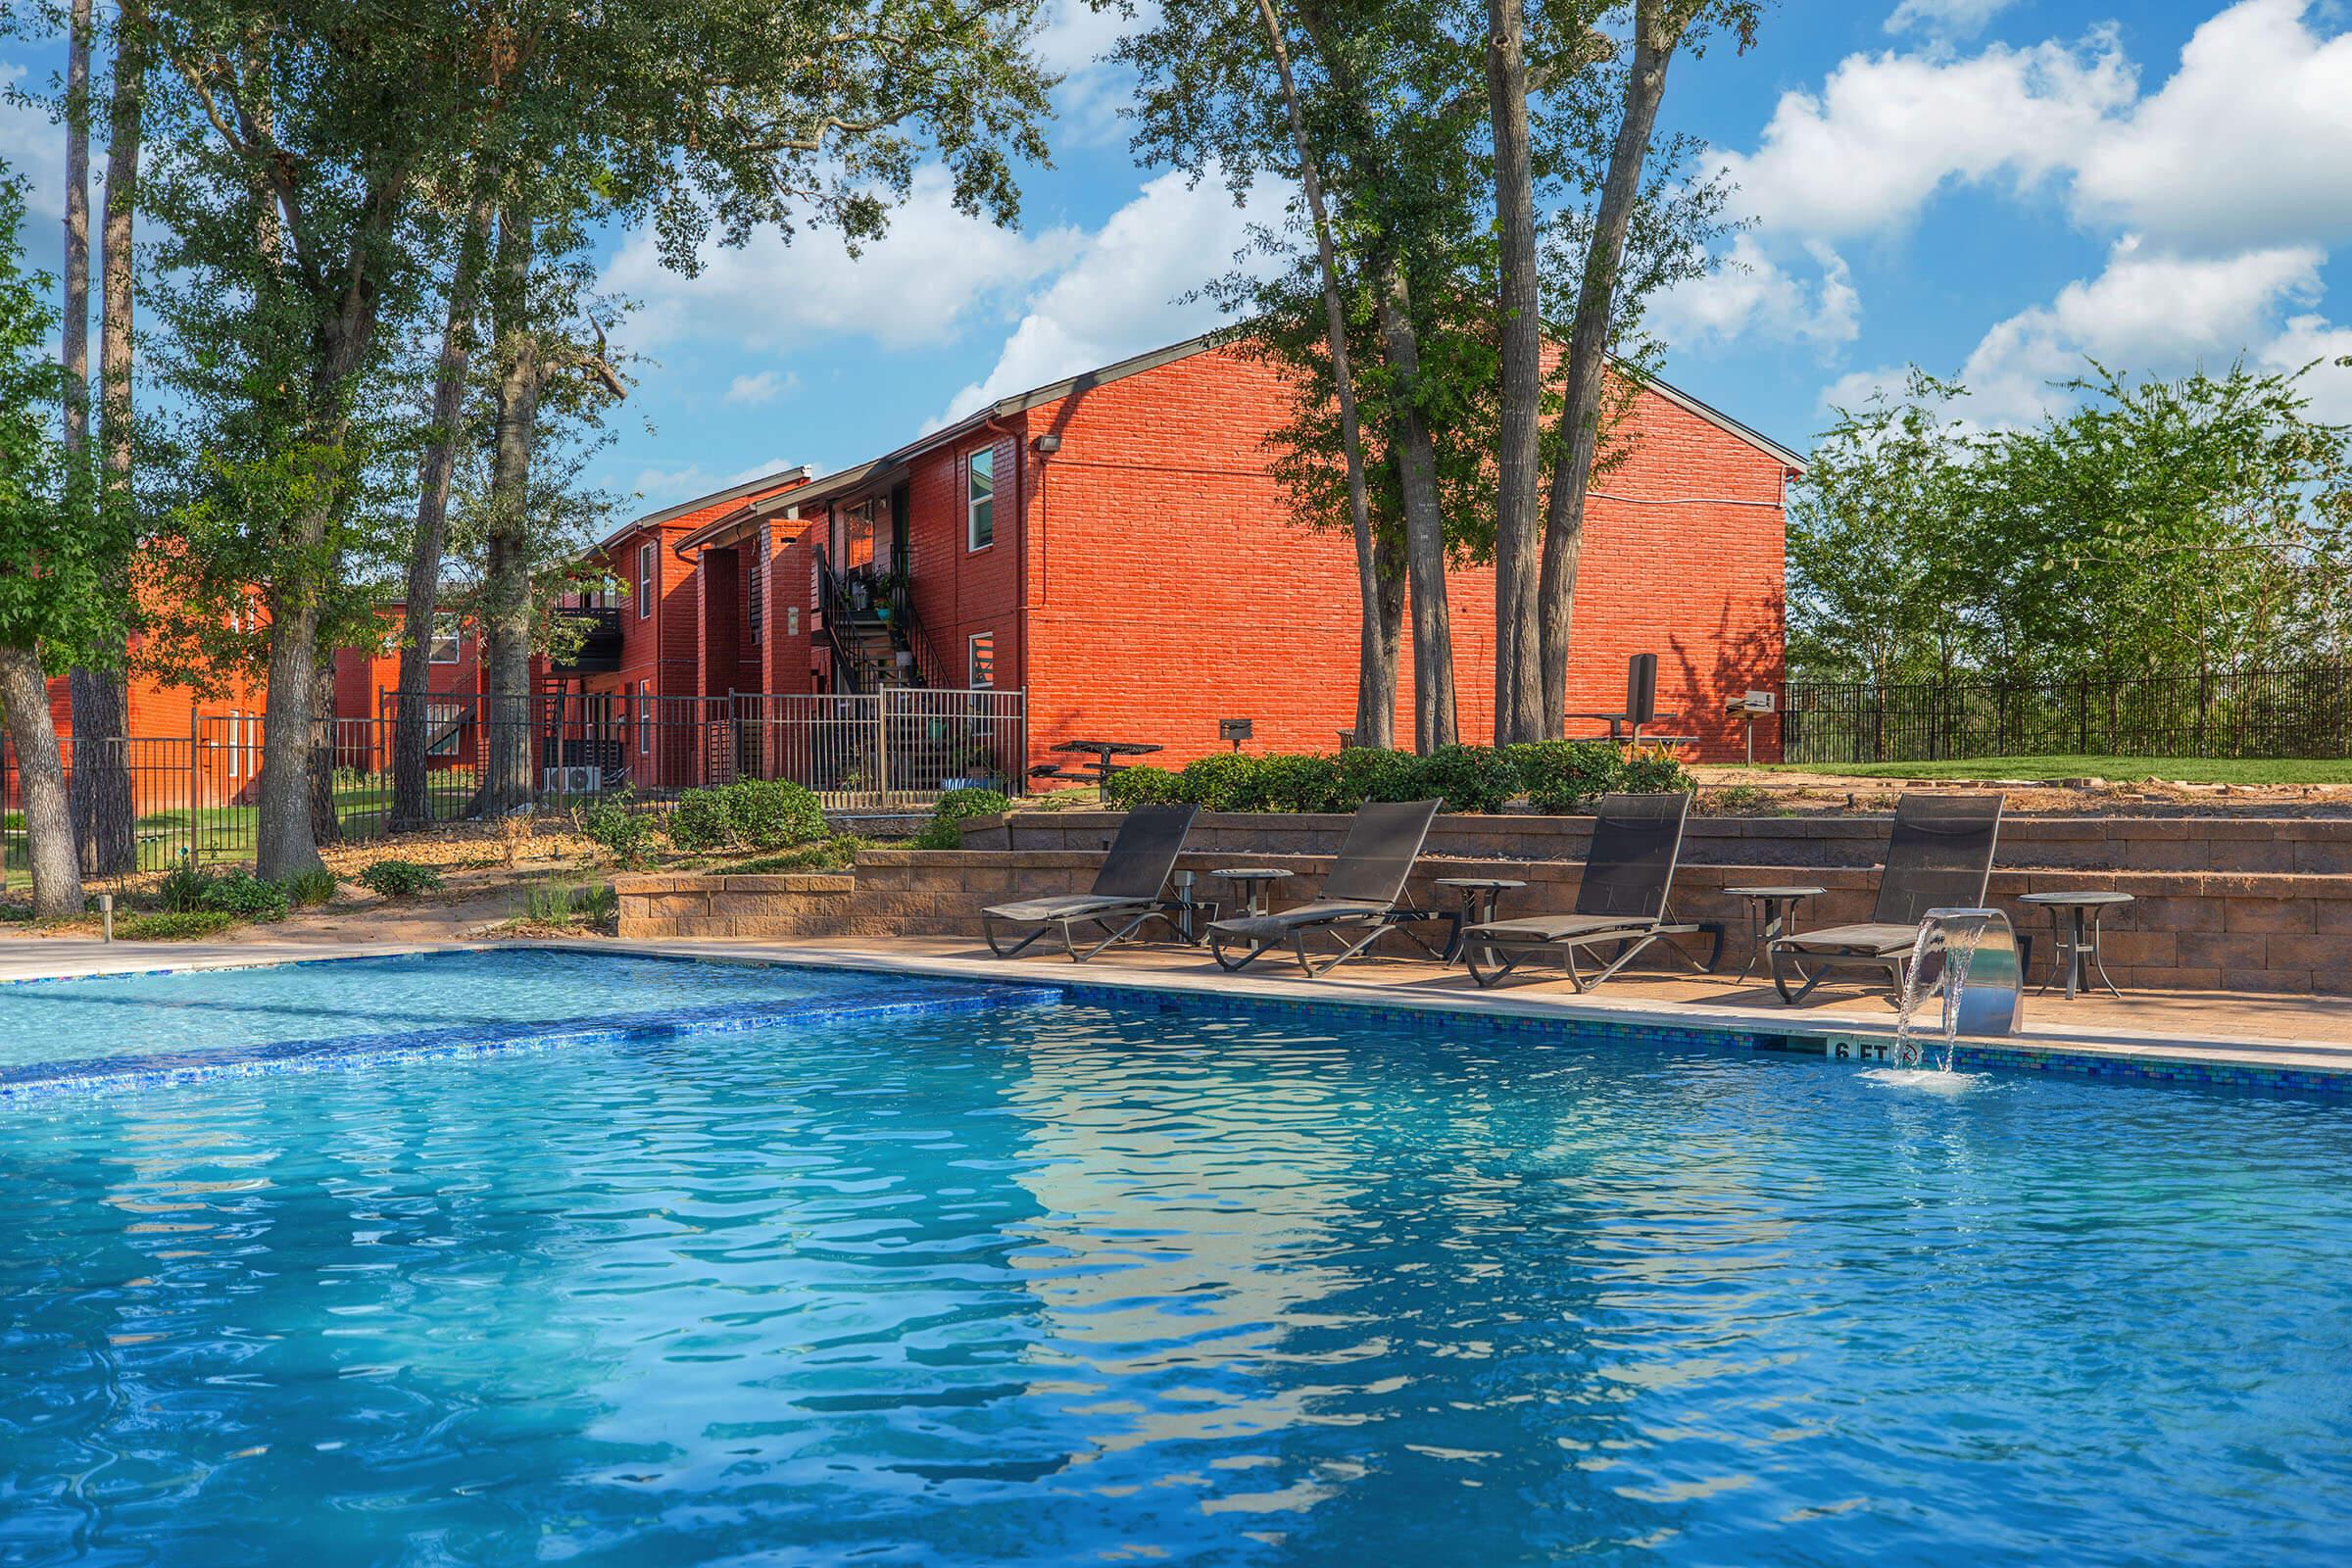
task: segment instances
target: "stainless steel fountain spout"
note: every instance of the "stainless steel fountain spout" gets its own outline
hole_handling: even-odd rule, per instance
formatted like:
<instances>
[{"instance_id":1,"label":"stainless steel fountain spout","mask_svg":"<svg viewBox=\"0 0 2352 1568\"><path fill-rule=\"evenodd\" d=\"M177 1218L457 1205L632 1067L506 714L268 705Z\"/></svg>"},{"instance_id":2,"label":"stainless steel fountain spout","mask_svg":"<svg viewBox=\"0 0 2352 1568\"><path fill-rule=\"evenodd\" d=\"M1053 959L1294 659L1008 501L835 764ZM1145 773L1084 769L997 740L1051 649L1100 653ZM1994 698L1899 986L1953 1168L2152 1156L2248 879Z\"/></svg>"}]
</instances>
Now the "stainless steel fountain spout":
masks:
<instances>
[{"instance_id":1,"label":"stainless steel fountain spout","mask_svg":"<svg viewBox=\"0 0 2352 1568\"><path fill-rule=\"evenodd\" d=\"M1959 1037L2017 1034L2022 1024L2023 967L2016 933L2004 912L1994 908L1941 907L1925 912L1901 1002L1895 1058L1898 1065L1912 1068L1926 1063L1914 1027L1919 1004L1939 983L1942 994L1943 1067L1948 1069Z\"/></svg>"}]
</instances>

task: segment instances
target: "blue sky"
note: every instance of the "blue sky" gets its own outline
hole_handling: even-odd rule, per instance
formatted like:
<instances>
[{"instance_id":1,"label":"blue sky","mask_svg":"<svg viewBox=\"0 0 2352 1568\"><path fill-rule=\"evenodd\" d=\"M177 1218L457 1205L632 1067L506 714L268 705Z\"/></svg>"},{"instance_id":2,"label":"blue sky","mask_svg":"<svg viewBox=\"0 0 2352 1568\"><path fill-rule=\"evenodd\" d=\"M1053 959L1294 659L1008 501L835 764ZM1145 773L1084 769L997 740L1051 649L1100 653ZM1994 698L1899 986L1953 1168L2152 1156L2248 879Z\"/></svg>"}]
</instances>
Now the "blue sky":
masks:
<instances>
[{"instance_id":1,"label":"blue sky","mask_svg":"<svg viewBox=\"0 0 2352 1568\"><path fill-rule=\"evenodd\" d=\"M1984 420L2031 418L2087 352L2133 372L2352 354L2352 266L2334 258L2352 236L2352 6L2323 0L1784 0L1744 57L1723 50L1674 68L1665 120L1704 139L1754 225L1730 248L1737 264L1658 304L1669 379L1801 451L1836 402L1857 400L1913 362L1968 381ZM835 467L875 455L978 403L1190 334L1216 318L1176 298L1225 266L1249 218L1276 212L1283 193L1262 190L1239 213L1225 193L1135 168L1127 151L1118 73L1095 63L1119 26L1074 0L1051 0L1043 50L1070 77L1059 93L1054 168L1026 172L1022 227L1006 232L956 215L928 173L888 238L855 261L827 234L712 253L700 278L664 273L639 239L616 233L603 256L607 283L641 304L623 337L653 360L595 476L661 506L791 462ZM0 109L0 145L41 182L53 128ZM2313 386L2326 413L2352 421L2352 370L2322 369ZM16 67L45 74L51 60L20 50Z\"/></svg>"}]
</instances>

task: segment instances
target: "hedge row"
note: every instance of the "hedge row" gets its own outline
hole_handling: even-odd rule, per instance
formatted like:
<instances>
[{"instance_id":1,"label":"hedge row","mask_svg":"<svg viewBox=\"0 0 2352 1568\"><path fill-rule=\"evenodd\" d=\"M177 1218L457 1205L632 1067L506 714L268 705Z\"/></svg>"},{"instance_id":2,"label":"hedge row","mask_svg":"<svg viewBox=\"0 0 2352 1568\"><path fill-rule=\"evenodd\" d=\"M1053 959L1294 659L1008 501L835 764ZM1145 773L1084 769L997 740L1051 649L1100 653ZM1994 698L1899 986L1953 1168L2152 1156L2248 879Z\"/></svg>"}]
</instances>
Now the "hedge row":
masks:
<instances>
[{"instance_id":1,"label":"hedge row","mask_svg":"<svg viewBox=\"0 0 2352 1568\"><path fill-rule=\"evenodd\" d=\"M1103 790L1105 804L1118 808L1152 803L1193 804L1216 811L1344 812L1370 802L1442 799L1448 812L1494 812L1510 800L1525 798L1541 812L1571 813L1602 794L1690 791L1695 783L1672 756L1653 750L1626 750L1606 741L1549 741L1501 747L1450 746L1426 754L1349 748L1334 755L1216 754L1199 759L1178 771L1149 766L1132 766L1114 774Z\"/></svg>"}]
</instances>

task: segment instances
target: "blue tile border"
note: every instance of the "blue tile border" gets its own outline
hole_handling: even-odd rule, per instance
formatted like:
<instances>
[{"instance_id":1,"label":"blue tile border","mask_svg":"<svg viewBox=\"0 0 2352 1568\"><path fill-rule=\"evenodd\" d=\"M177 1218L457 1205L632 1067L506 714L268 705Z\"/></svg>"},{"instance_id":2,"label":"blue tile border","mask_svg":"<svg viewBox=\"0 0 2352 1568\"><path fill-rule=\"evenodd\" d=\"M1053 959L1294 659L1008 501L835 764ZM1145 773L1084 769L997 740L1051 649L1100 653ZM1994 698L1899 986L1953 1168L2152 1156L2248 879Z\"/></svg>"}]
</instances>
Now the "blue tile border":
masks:
<instances>
[{"instance_id":1,"label":"blue tile border","mask_svg":"<svg viewBox=\"0 0 2352 1568\"><path fill-rule=\"evenodd\" d=\"M547 1020L486 1028L476 1025L286 1042L257 1047L24 1065L0 1070L0 1101L51 1095L152 1088L217 1077L325 1069L388 1061L457 1057L518 1050L679 1040L785 1026L813 1027L845 1022L929 1016L1058 1004L1064 993L1055 986L905 979L897 983L902 995L814 998L785 1002L660 1011L577 1021Z\"/></svg>"}]
</instances>

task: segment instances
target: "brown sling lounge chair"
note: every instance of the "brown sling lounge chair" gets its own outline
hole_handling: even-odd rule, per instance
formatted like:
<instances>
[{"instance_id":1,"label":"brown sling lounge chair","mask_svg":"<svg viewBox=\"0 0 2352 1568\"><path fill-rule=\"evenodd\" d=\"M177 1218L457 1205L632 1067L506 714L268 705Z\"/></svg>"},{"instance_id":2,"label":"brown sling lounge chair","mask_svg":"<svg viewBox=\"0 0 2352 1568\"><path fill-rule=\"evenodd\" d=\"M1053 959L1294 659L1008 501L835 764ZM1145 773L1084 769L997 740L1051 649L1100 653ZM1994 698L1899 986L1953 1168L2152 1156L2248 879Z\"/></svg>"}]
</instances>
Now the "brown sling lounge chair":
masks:
<instances>
[{"instance_id":1,"label":"brown sling lounge chair","mask_svg":"<svg viewBox=\"0 0 2352 1568\"><path fill-rule=\"evenodd\" d=\"M1236 972L1276 947L1289 946L1309 977L1315 977L1355 956L1390 930L1438 919L1458 931L1459 915L1400 906L1405 885L1441 804L1435 800L1415 803L1368 803L1358 809L1316 901L1275 913L1243 916L1214 922L1207 931L1211 955L1222 968ZM1323 933L1336 939L1337 949L1318 959L1308 949L1308 936ZM1444 953L1408 929L1407 934L1438 957Z\"/></svg>"},{"instance_id":2,"label":"brown sling lounge chair","mask_svg":"<svg viewBox=\"0 0 2352 1568\"><path fill-rule=\"evenodd\" d=\"M1131 937L1146 921L1157 917L1174 922L1162 892L1183 848L1198 808L1193 806L1145 806L1128 811L1088 894L1051 895L984 908L984 934L992 952L1002 958L1017 956L1050 932L1057 931L1072 961L1085 961L1113 944ZM999 924L1034 925L1038 928L1008 948L1003 945ZM1073 928L1088 924L1104 934L1082 952Z\"/></svg>"},{"instance_id":3,"label":"brown sling lounge chair","mask_svg":"<svg viewBox=\"0 0 2352 1568\"><path fill-rule=\"evenodd\" d=\"M1721 926L1672 922L1668 900L1691 796L1680 793L1601 797L1574 911L1473 924L1462 933L1460 947L1473 979L1488 988L1537 956L1557 956L1574 988L1580 992L1608 980L1655 944L1701 973L1712 968L1722 944ZM1712 932L1715 947L1703 966L1668 938ZM1585 950L1609 946L1619 950L1591 977L1581 971L1578 958Z\"/></svg>"},{"instance_id":4,"label":"brown sling lounge chair","mask_svg":"<svg viewBox=\"0 0 2352 1568\"><path fill-rule=\"evenodd\" d=\"M1870 921L1806 931L1773 941L1768 950L1775 987L1785 1004L1803 1000L1834 970L1859 971L1880 978L1899 992L1904 987L1924 915L1935 907L1982 907L1986 894L2004 800L2000 794L1950 795L1911 792L1898 802L1874 911Z\"/></svg>"}]
</instances>

